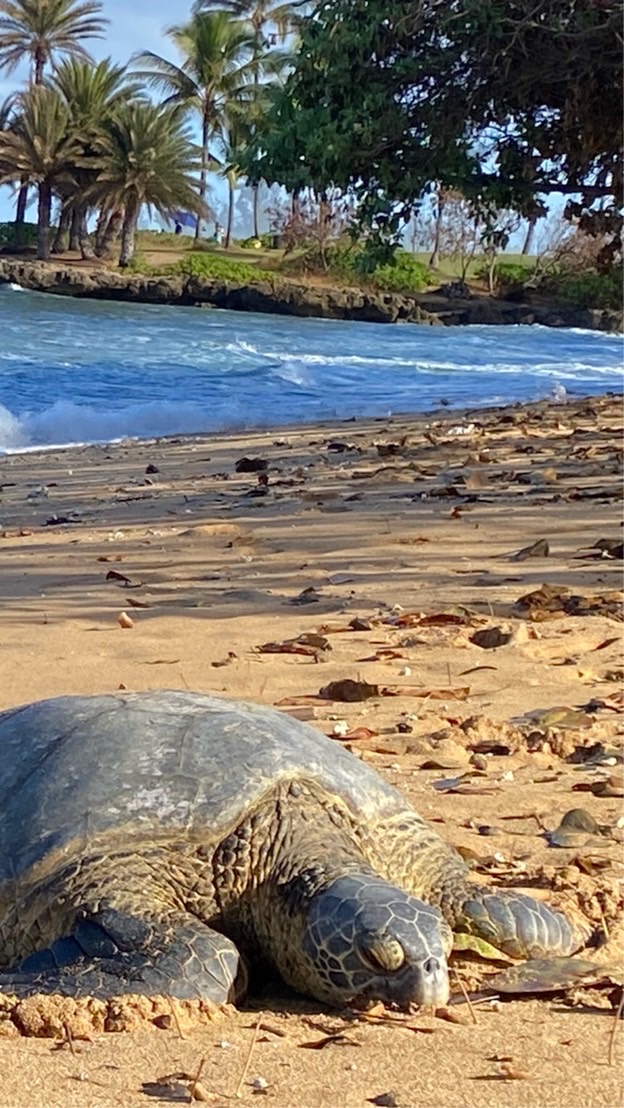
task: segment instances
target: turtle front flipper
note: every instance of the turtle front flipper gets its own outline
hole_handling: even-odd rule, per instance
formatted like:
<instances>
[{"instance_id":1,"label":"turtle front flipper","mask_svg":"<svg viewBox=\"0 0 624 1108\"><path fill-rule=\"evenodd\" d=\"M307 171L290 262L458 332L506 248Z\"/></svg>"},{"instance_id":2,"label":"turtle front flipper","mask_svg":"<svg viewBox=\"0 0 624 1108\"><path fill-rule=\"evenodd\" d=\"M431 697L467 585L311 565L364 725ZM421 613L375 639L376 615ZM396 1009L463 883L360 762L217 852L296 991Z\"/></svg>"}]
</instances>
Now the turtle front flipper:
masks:
<instances>
[{"instance_id":1,"label":"turtle front flipper","mask_svg":"<svg viewBox=\"0 0 624 1108\"><path fill-rule=\"evenodd\" d=\"M47 948L28 956L10 971L0 974L0 991L20 996L56 993L67 996L93 996L103 999L122 994L165 995L183 999L206 999L218 1004L237 1000L244 994L247 982L246 968L237 948L232 941L189 915L181 917L174 925L148 921L112 908L78 918L70 935L56 940Z\"/></svg>"},{"instance_id":2,"label":"turtle front flipper","mask_svg":"<svg viewBox=\"0 0 624 1108\"><path fill-rule=\"evenodd\" d=\"M494 891L474 885L466 885L463 890L465 896L453 923L453 931L464 932L475 935L512 957L519 958L539 958L570 955L585 945L591 933L590 928L575 924L564 914L528 896L499 890Z\"/></svg>"}]
</instances>

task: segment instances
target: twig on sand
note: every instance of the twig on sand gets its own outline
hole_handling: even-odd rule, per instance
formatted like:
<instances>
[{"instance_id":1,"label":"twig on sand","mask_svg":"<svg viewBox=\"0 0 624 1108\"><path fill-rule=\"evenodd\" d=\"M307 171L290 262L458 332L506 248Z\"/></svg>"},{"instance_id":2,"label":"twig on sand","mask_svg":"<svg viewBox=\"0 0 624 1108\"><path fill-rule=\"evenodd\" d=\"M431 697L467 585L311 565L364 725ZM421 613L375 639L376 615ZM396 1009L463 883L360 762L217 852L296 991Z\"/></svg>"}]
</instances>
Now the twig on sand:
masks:
<instances>
[{"instance_id":1,"label":"twig on sand","mask_svg":"<svg viewBox=\"0 0 624 1108\"><path fill-rule=\"evenodd\" d=\"M195 1098L195 1093L206 1062L206 1058L204 1055L200 1060L195 1074L189 1085L189 1093L190 1101L193 1102Z\"/></svg>"},{"instance_id":2,"label":"twig on sand","mask_svg":"<svg viewBox=\"0 0 624 1108\"><path fill-rule=\"evenodd\" d=\"M235 1097L239 1099L242 1095L243 1086L247 1076L253 1052L257 1041L261 1026L264 1012L260 1012L255 1026L253 1035L236 1090Z\"/></svg>"},{"instance_id":3,"label":"twig on sand","mask_svg":"<svg viewBox=\"0 0 624 1108\"><path fill-rule=\"evenodd\" d=\"M477 1019L474 1007L468 993L462 980L456 969L453 966L453 971L470 1012L473 1024L477 1024Z\"/></svg>"},{"instance_id":4,"label":"twig on sand","mask_svg":"<svg viewBox=\"0 0 624 1108\"><path fill-rule=\"evenodd\" d=\"M609 1037L608 1058L608 1064L610 1067L613 1063L613 1057L615 1037L619 1020L621 1018L624 1007L624 991L623 991L617 1008Z\"/></svg>"},{"instance_id":5,"label":"twig on sand","mask_svg":"<svg viewBox=\"0 0 624 1108\"><path fill-rule=\"evenodd\" d=\"M180 1039L184 1040L186 1037L183 1033L179 1020L178 1015L173 1002L173 1000L170 996L168 999L172 1018L177 1030Z\"/></svg>"}]
</instances>

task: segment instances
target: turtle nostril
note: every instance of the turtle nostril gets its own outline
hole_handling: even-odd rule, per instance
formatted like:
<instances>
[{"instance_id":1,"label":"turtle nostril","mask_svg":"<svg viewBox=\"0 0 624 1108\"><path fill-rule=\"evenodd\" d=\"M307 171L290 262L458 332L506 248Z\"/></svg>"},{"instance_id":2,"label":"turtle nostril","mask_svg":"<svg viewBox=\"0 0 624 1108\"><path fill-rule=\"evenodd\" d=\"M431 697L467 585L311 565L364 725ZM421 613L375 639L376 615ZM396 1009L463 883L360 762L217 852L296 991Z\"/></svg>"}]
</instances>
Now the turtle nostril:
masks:
<instances>
[{"instance_id":1,"label":"turtle nostril","mask_svg":"<svg viewBox=\"0 0 624 1108\"><path fill-rule=\"evenodd\" d=\"M423 966L423 970L425 975L429 976L429 975L433 976L440 971L440 963L438 959L434 957L429 957L431 958L427 959Z\"/></svg>"}]
</instances>

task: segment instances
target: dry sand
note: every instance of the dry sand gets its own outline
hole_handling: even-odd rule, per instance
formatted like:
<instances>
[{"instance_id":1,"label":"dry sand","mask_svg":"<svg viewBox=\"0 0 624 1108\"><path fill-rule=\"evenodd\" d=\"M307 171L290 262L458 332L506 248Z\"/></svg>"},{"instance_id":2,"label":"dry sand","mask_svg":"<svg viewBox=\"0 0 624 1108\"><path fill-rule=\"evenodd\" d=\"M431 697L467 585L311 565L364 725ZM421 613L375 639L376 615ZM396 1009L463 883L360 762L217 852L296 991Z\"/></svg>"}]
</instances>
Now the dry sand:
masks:
<instances>
[{"instance_id":1,"label":"dry sand","mask_svg":"<svg viewBox=\"0 0 624 1108\"><path fill-rule=\"evenodd\" d=\"M541 404L495 411L410 418L56 450L0 459L0 708L48 696L127 689L188 688L255 700L297 713L374 765L472 859L482 879L537 888L537 894L567 903L611 935L607 946L589 954L610 964L620 959L622 766L621 527L622 420L619 401L606 397L560 405ZM613 993L580 988L565 995L484 1003L457 1025L424 1013L372 1022L354 1021L274 990L251 999L245 1011L220 1013L204 1025L182 1015L163 1031L144 1019L133 1032L97 1033L72 1045L19 1036L11 1020L0 1021L0 1104L15 1106L150 1105L185 1095L189 1083L150 1088L163 1074L194 1074L204 1059L200 1090L216 1105L265 1099L274 1105L558 1106L622 1104L623 1028L614 1026ZM562 849L549 846L543 830L555 828L566 810L586 808L606 833L575 832ZM344 703L319 697L319 689L344 678L368 681L381 691L366 702ZM259 652L258 647L311 633L323 635L332 649L303 653ZM522 610L514 602L545 584L552 585L546 613L536 600ZM470 641L475 632L499 628L501 645L492 650ZM243 457L267 461L266 478L235 470ZM544 538L550 554L517 559L514 554ZM459 792L434 790L434 782L467 773ZM478 983L480 968L462 961L458 968L469 986ZM612 557L593 544L612 539ZM123 611L134 626L118 626Z\"/></svg>"}]
</instances>

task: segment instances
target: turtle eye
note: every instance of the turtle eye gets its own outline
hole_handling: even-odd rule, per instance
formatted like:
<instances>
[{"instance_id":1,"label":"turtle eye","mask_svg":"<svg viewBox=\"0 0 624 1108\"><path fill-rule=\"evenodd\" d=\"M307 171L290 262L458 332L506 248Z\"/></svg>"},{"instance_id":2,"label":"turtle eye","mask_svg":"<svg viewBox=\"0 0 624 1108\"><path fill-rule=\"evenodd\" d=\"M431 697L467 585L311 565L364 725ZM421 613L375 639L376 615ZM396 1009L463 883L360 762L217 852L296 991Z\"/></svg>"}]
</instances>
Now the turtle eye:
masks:
<instances>
[{"instance_id":1,"label":"turtle eye","mask_svg":"<svg viewBox=\"0 0 624 1108\"><path fill-rule=\"evenodd\" d=\"M360 945L362 955L367 962L378 972L390 973L398 971L403 965L405 961L405 951L398 940L381 935L368 936Z\"/></svg>"}]
</instances>

